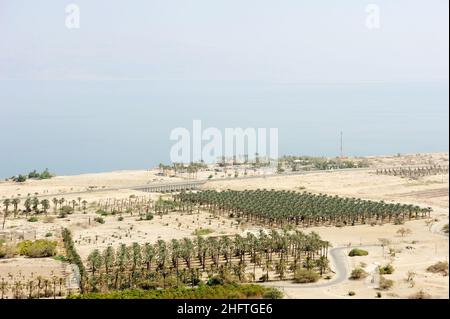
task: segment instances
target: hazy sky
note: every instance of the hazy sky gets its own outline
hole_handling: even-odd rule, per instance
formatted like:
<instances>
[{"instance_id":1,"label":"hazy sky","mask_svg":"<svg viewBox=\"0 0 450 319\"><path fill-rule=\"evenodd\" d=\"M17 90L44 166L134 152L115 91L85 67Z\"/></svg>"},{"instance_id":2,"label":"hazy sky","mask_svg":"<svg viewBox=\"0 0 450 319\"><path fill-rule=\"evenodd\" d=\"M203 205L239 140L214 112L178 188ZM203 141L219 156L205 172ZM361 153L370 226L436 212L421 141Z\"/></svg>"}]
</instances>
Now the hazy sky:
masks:
<instances>
[{"instance_id":1,"label":"hazy sky","mask_svg":"<svg viewBox=\"0 0 450 319\"><path fill-rule=\"evenodd\" d=\"M76 1L46 0L0 0L0 79L140 79L163 80L254 80L299 82L432 81L448 79L448 0L421 0L373 1L349 0L342 1L260 0L80 0ZM67 29L65 25L65 6L71 3L79 4L81 29ZM380 29L366 28L366 5L376 3L380 9Z\"/></svg>"},{"instance_id":2,"label":"hazy sky","mask_svg":"<svg viewBox=\"0 0 450 319\"><path fill-rule=\"evenodd\" d=\"M339 155L339 133L344 130L344 151L346 155L361 155L448 151L448 5L448 0L388 0L384 1L336 0L97 0L0 0L0 146L0 178L47 167L59 175L118 169L146 168L169 160L171 130L179 126L191 129L193 119L202 120L205 127L279 128L279 154ZM80 6L80 29L66 28L66 6L72 2ZM366 26L367 6L372 2L380 8L380 28L371 29Z\"/></svg>"}]
</instances>

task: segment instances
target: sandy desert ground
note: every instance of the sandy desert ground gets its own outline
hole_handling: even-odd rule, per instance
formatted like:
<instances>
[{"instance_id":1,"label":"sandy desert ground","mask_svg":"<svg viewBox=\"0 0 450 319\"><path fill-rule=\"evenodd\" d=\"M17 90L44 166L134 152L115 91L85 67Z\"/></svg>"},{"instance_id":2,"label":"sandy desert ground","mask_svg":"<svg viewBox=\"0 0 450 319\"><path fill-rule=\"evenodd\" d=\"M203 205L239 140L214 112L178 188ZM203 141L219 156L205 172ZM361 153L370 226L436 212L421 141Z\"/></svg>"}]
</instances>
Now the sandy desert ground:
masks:
<instances>
[{"instance_id":1,"label":"sandy desert ground","mask_svg":"<svg viewBox=\"0 0 450 319\"><path fill-rule=\"evenodd\" d=\"M333 248L343 247L341 262L345 262L348 271L362 263L369 274L378 265L393 264L395 273L385 276L395 281L393 288L382 293L382 298L407 298L421 289L434 298L449 298L449 277L427 272L426 268L438 261L448 261L449 247L448 235L441 233L442 226L448 223L449 211L448 174L422 177L416 180L392 176L376 175L373 168L365 170L313 172L301 175L219 180L221 176L216 176L201 187L208 189L232 189L239 190L260 188L303 191L331 194L390 202L409 203L432 208L432 223L427 224L425 220L408 221L403 225L386 224L382 226L363 225L342 227L313 227L303 230L307 232L314 231L333 244ZM258 225L240 224L229 218L211 216L205 212L191 215L170 213L161 217L157 216L151 221L139 221L137 217L126 215L121 222L116 216L105 216L105 224L98 224L92 220L96 215L91 208L86 215L78 212L64 219L39 217L37 222L27 222L24 218L7 220L5 229L0 232L0 236L29 239L51 238L60 241L61 228L66 227L72 230L76 246L83 259L94 249L124 243L141 242L154 242L159 239L193 237L194 230L201 227L213 230L213 235L242 233L249 230L258 230ZM155 199L165 195L135 191L126 188L136 185L184 180L187 177L172 177L158 176L158 170L142 170L55 177L49 180L34 180L19 184L11 182L0 182L0 199L16 196L37 195L50 198L63 197L69 201L80 197L92 204L108 198L127 198L131 195L148 197ZM352 281L348 280L333 284L334 279L320 281L316 286L295 284L286 281L268 283L284 291L286 298L375 298L376 293L370 276L365 280ZM64 264L52 259L30 259L21 257L0 260L0 277L8 277L64 274ZM415 165L448 164L448 153L368 157L372 167ZM366 247L370 254L364 257L346 257L346 250L357 246ZM415 273L413 288L405 279L409 270ZM403 237L396 233L400 227L410 228L411 233ZM390 245L383 250L380 245L380 238L389 239ZM212 172L207 171L198 173L198 179L206 179ZM388 248L395 250L395 256L390 256L387 252ZM356 296L348 297L348 291L354 291ZM338 261L331 259L332 265ZM49 232L53 235L45 237Z\"/></svg>"}]
</instances>

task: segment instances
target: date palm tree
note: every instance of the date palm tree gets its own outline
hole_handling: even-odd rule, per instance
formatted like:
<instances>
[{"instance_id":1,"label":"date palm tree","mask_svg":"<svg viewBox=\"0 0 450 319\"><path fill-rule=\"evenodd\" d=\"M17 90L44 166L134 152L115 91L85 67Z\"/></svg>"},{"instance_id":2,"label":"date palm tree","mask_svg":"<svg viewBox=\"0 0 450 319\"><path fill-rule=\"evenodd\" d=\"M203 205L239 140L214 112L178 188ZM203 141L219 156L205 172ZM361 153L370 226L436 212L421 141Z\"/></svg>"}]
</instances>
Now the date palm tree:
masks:
<instances>
[{"instance_id":1,"label":"date palm tree","mask_svg":"<svg viewBox=\"0 0 450 319\"><path fill-rule=\"evenodd\" d=\"M131 260L132 262L132 272L133 274L140 265L142 261L141 246L136 242L132 244Z\"/></svg>"},{"instance_id":2,"label":"date palm tree","mask_svg":"<svg viewBox=\"0 0 450 319\"><path fill-rule=\"evenodd\" d=\"M53 198L52 200L54 207L54 212L56 215L57 210L57 206L59 202L57 198Z\"/></svg>"},{"instance_id":3,"label":"date palm tree","mask_svg":"<svg viewBox=\"0 0 450 319\"><path fill-rule=\"evenodd\" d=\"M206 264L206 255L208 250L208 246L207 246L205 241L203 237L201 236L197 236L196 240L197 256L199 260L203 271L205 270Z\"/></svg>"},{"instance_id":4,"label":"date palm tree","mask_svg":"<svg viewBox=\"0 0 450 319\"><path fill-rule=\"evenodd\" d=\"M151 271L152 263L152 262L155 257L155 252L154 248L151 244L147 243L146 243L143 248L143 256L144 262L146 266L146 270L149 272Z\"/></svg>"},{"instance_id":5,"label":"date palm tree","mask_svg":"<svg viewBox=\"0 0 450 319\"><path fill-rule=\"evenodd\" d=\"M88 202L85 200L83 200L82 203L82 208L84 213L86 213L86 210Z\"/></svg>"},{"instance_id":6,"label":"date palm tree","mask_svg":"<svg viewBox=\"0 0 450 319\"><path fill-rule=\"evenodd\" d=\"M13 207L14 218L16 218L18 211L18 206L20 203L21 202L19 198L13 198L11 202L13 206Z\"/></svg>"},{"instance_id":7,"label":"date palm tree","mask_svg":"<svg viewBox=\"0 0 450 319\"><path fill-rule=\"evenodd\" d=\"M319 268L320 272L320 275L323 275L324 271L328 268L329 262L326 256L320 256L319 259L316 260L316 264Z\"/></svg>"},{"instance_id":8,"label":"date palm tree","mask_svg":"<svg viewBox=\"0 0 450 319\"><path fill-rule=\"evenodd\" d=\"M32 208L35 213L38 213L39 211L39 206L40 202L38 198L36 197L34 197L31 202L32 204Z\"/></svg>"},{"instance_id":9,"label":"date palm tree","mask_svg":"<svg viewBox=\"0 0 450 319\"><path fill-rule=\"evenodd\" d=\"M164 270L168 256L168 251L167 247L166 242L162 240L158 240L157 243L157 259L158 269L160 270Z\"/></svg>"},{"instance_id":10,"label":"date palm tree","mask_svg":"<svg viewBox=\"0 0 450 319\"><path fill-rule=\"evenodd\" d=\"M41 201L41 205L45 215L47 216L47 211L50 207L50 203L48 199L44 199Z\"/></svg>"},{"instance_id":11,"label":"date palm tree","mask_svg":"<svg viewBox=\"0 0 450 319\"><path fill-rule=\"evenodd\" d=\"M60 198L58 201L59 205L60 205L60 209L61 209L66 200L64 198Z\"/></svg>"},{"instance_id":12,"label":"date palm tree","mask_svg":"<svg viewBox=\"0 0 450 319\"><path fill-rule=\"evenodd\" d=\"M4 229L7 216L8 216L9 212L8 210L10 205L11 205L11 200L9 199L5 199L3 202L4 210L3 221L2 225L2 229Z\"/></svg>"},{"instance_id":13,"label":"date palm tree","mask_svg":"<svg viewBox=\"0 0 450 319\"><path fill-rule=\"evenodd\" d=\"M29 211L30 213L31 211L31 207L32 203L31 198L27 197L27 198L24 203L25 208L26 218L28 218Z\"/></svg>"},{"instance_id":14,"label":"date palm tree","mask_svg":"<svg viewBox=\"0 0 450 319\"><path fill-rule=\"evenodd\" d=\"M75 199L71 201L73 212L75 212L75 207L77 203L77 202Z\"/></svg>"},{"instance_id":15,"label":"date palm tree","mask_svg":"<svg viewBox=\"0 0 450 319\"><path fill-rule=\"evenodd\" d=\"M172 239L171 244L171 249L170 256L171 254L172 265L175 269L176 271L177 283L178 285L179 273L179 260L181 256L182 253L181 246L178 240L176 239Z\"/></svg>"},{"instance_id":16,"label":"date palm tree","mask_svg":"<svg viewBox=\"0 0 450 319\"><path fill-rule=\"evenodd\" d=\"M104 252L103 255L103 265L105 266L105 270L106 274L109 274L110 269L111 269L114 267L115 259L114 249L110 246L108 246Z\"/></svg>"},{"instance_id":17,"label":"date palm tree","mask_svg":"<svg viewBox=\"0 0 450 319\"><path fill-rule=\"evenodd\" d=\"M232 263L232 243L231 239L227 236L222 236L219 241L219 245L221 250L221 253L224 257L226 264L226 266L230 267Z\"/></svg>"},{"instance_id":18,"label":"date palm tree","mask_svg":"<svg viewBox=\"0 0 450 319\"><path fill-rule=\"evenodd\" d=\"M91 253L90 253L87 259L89 267L90 267L92 274L92 276L95 276L96 271L100 269L103 263L101 254L100 253L98 249L96 249Z\"/></svg>"},{"instance_id":19,"label":"date palm tree","mask_svg":"<svg viewBox=\"0 0 450 319\"><path fill-rule=\"evenodd\" d=\"M275 267L277 274L279 274L280 281L281 279L282 281L285 277L285 273L287 269L287 265L286 261L282 258L278 260Z\"/></svg>"},{"instance_id":20,"label":"date palm tree","mask_svg":"<svg viewBox=\"0 0 450 319\"><path fill-rule=\"evenodd\" d=\"M190 269L191 267L192 255L193 257L194 251L194 245L191 239L187 238L184 238L182 242L181 253L182 258L185 260L187 268Z\"/></svg>"}]
</instances>

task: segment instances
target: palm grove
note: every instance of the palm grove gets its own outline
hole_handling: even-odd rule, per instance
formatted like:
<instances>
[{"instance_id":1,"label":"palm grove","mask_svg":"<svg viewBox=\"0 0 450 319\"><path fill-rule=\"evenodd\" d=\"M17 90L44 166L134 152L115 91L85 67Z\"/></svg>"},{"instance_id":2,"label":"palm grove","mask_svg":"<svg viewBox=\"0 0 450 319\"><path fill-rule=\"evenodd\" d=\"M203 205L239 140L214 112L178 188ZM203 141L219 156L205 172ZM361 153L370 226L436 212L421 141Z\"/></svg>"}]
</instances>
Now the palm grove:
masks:
<instances>
[{"instance_id":1,"label":"palm grove","mask_svg":"<svg viewBox=\"0 0 450 319\"><path fill-rule=\"evenodd\" d=\"M422 208L415 205L395 204L378 201L365 200L358 198L348 198L323 194L314 194L307 192L300 193L292 191L261 190L235 191L231 190L221 191L208 190L199 192L181 193L174 198L184 203L194 204L215 214L223 214L232 217L245 218L249 221L271 226L282 226L286 224L293 224L306 227L320 225L335 225L339 226L361 224L377 222L382 223L408 219L429 217L432 208Z\"/></svg>"},{"instance_id":2,"label":"palm grove","mask_svg":"<svg viewBox=\"0 0 450 319\"><path fill-rule=\"evenodd\" d=\"M153 219L153 214L162 215L175 211L191 214L195 211L206 211L213 215L220 215L261 225L270 231L261 230L256 234L209 237L199 236L168 241L159 240L155 243L109 246L103 250L96 249L90 253L86 260L82 260L78 254L70 232L66 229L62 234L68 262L78 265L81 277L81 292L86 292L195 286L203 282L214 284L292 279L298 282L315 282L328 268L328 242L324 241L314 232L307 234L295 229L294 225L300 227L320 225L341 226L368 223L381 223L428 217L432 209L411 205L406 205L304 192L264 190L218 191L209 190L174 194L171 200L159 200L154 202L149 199L132 197L126 200L107 200L96 203L97 213L105 216L126 213L133 217L133 210L141 221ZM3 200L3 228L8 215L12 212L14 217L54 213L60 218L77 210L87 211L87 202L79 198L68 201L63 198L43 199L27 197L23 202L23 210L18 209L21 201L18 197Z\"/></svg>"},{"instance_id":3,"label":"palm grove","mask_svg":"<svg viewBox=\"0 0 450 319\"><path fill-rule=\"evenodd\" d=\"M304 270L322 274L328 267L327 253L328 249L328 243L320 238L316 233L306 234L299 231L290 232L273 230L268 233L261 230L257 235L250 233L245 236L231 236L184 238L179 240L175 239L170 241L158 240L155 244L147 243L143 244L133 243L130 247L123 244L116 248L109 246L102 251L96 249L87 257L87 269L84 276L81 287L84 292L93 291L103 291L140 288L144 289L177 287L185 285L197 286L202 280L212 284L222 284L240 282L266 281L272 279L293 279Z\"/></svg>"},{"instance_id":4,"label":"palm grove","mask_svg":"<svg viewBox=\"0 0 450 319\"><path fill-rule=\"evenodd\" d=\"M24 200L17 197L4 199L2 202L3 206L3 212L2 229L4 229L6 221L8 217L16 218L22 216L26 218L30 221L36 221L34 217L41 215L47 216L53 203L53 214L57 214L58 217L62 218L75 211L76 209L86 211L88 202L80 197L69 201L64 198L54 198L50 200L45 198L41 200L36 197L27 196ZM23 203L22 209L18 208L21 203ZM32 217L28 219L30 215Z\"/></svg>"}]
</instances>

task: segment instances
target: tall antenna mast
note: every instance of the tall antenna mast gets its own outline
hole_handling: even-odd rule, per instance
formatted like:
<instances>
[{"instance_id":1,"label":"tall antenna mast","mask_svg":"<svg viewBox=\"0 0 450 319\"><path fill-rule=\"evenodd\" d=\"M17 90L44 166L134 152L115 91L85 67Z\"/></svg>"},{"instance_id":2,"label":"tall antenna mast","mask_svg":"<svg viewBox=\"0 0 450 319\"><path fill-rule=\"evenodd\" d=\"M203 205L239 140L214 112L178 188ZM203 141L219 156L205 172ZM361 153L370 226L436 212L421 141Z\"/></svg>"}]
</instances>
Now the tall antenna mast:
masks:
<instances>
[{"instance_id":1,"label":"tall antenna mast","mask_svg":"<svg viewBox=\"0 0 450 319\"><path fill-rule=\"evenodd\" d=\"M341 130L340 135L340 158L343 158L343 133Z\"/></svg>"}]
</instances>

